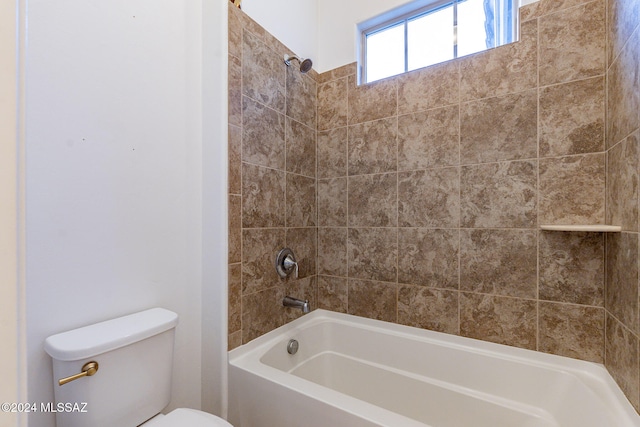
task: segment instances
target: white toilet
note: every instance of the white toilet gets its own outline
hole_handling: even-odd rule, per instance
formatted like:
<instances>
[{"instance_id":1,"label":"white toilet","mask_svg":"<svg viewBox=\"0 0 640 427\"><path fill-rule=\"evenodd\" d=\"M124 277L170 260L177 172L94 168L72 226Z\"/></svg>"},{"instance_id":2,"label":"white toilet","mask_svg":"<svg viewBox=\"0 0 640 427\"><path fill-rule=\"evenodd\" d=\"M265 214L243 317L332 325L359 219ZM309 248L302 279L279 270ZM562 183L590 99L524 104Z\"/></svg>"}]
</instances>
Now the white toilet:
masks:
<instances>
[{"instance_id":1,"label":"white toilet","mask_svg":"<svg viewBox=\"0 0 640 427\"><path fill-rule=\"evenodd\" d=\"M211 414L196 410L181 408L164 415L159 413L170 401L171 377L175 328L178 321L178 315L160 307L47 337L44 348L53 360L53 372L56 404L63 409L56 412L56 427L186 427L232 427L228 422Z\"/></svg>"}]
</instances>

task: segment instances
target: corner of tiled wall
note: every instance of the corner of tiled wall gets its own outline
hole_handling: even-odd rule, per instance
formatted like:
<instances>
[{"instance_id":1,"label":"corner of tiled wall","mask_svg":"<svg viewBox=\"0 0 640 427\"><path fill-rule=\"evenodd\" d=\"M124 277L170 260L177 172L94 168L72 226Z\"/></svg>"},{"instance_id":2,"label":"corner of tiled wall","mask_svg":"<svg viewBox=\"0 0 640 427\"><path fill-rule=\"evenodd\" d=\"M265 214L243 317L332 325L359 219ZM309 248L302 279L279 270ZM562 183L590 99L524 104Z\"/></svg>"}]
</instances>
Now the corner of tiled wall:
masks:
<instances>
[{"instance_id":1,"label":"corner of tiled wall","mask_svg":"<svg viewBox=\"0 0 640 427\"><path fill-rule=\"evenodd\" d=\"M607 178L606 216L609 223L622 226L622 233L608 234L606 240L607 261L606 270L606 328L605 365L611 373L636 409L640 409L640 363L639 284L639 230L638 187L640 124L640 3L633 0L608 0L606 8L608 17L606 62L607 66L606 82L607 104L606 138Z\"/></svg>"},{"instance_id":2,"label":"corner of tiled wall","mask_svg":"<svg viewBox=\"0 0 640 427\"><path fill-rule=\"evenodd\" d=\"M306 74L284 64L283 56L292 52L239 9L229 6L229 332L229 350L234 348L300 315L298 311L281 306L285 294L308 300L316 307L316 221L316 85L317 73L313 70ZM274 264L276 255L283 247L291 247L299 263L299 279L279 279Z\"/></svg>"}]
</instances>

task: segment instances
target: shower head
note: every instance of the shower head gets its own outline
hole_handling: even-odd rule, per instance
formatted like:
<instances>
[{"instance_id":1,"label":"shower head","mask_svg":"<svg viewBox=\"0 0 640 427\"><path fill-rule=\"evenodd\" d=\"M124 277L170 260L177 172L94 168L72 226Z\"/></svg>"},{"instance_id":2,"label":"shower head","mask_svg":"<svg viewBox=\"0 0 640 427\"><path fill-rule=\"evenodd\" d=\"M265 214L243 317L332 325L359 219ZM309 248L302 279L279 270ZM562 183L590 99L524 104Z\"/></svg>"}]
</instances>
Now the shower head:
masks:
<instances>
[{"instance_id":1,"label":"shower head","mask_svg":"<svg viewBox=\"0 0 640 427\"><path fill-rule=\"evenodd\" d=\"M285 53L284 58L284 63L288 66L292 65L291 64L291 60L295 59L299 62L300 66L300 71L303 73L307 73L312 67L312 61L309 59L304 59L293 55L291 56Z\"/></svg>"}]
</instances>

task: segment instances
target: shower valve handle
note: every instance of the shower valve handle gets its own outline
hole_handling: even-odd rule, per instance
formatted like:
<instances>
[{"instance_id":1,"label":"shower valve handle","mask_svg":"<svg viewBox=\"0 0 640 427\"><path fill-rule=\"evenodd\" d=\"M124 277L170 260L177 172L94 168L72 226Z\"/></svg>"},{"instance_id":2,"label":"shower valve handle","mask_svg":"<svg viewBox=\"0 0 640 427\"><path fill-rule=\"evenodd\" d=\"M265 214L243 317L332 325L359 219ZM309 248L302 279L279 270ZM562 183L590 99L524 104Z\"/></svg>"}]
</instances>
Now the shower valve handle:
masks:
<instances>
[{"instance_id":1,"label":"shower valve handle","mask_svg":"<svg viewBox=\"0 0 640 427\"><path fill-rule=\"evenodd\" d=\"M292 250L288 248L283 248L285 249L280 250L276 257L275 264L276 271L281 278L285 278L289 276L293 271L295 280L298 278L298 264Z\"/></svg>"},{"instance_id":2,"label":"shower valve handle","mask_svg":"<svg viewBox=\"0 0 640 427\"><path fill-rule=\"evenodd\" d=\"M287 255L284 260L283 263L285 270L289 271L294 268L294 278L297 279L298 277L298 264L292 256L293 255Z\"/></svg>"}]
</instances>

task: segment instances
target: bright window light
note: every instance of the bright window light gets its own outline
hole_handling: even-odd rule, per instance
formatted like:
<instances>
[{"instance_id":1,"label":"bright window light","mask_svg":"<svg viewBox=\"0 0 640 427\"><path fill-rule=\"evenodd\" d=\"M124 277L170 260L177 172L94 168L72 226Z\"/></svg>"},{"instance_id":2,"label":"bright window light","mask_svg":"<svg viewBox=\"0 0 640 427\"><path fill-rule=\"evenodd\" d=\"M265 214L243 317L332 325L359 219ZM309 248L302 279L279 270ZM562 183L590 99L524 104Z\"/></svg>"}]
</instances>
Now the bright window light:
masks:
<instances>
[{"instance_id":1,"label":"bright window light","mask_svg":"<svg viewBox=\"0 0 640 427\"><path fill-rule=\"evenodd\" d=\"M484 7L485 0L467 0L458 4L457 11L457 50L458 56L464 56L494 47L494 29L492 23L490 26L490 34L486 24L493 21L492 19L488 21ZM482 16L482 19L477 18Z\"/></svg>"},{"instance_id":2,"label":"bright window light","mask_svg":"<svg viewBox=\"0 0 640 427\"><path fill-rule=\"evenodd\" d=\"M412 19L407 20L408 71L413 70L449 60L454 58L454 12L452 4L441 8ZM429 44L424 42L429 40Z\"/></svg>"},{"instance_id":3,"label":"bright window light","mask_svg":"<svg viewBox=\"0 0 640 427\"><path fill-rule=\"evenodd\" d=\"M365 83L417 69L513 42L515 38L516 18L517 13L514 9L515 0L416 0L410 4L382 15L360 25L362 42L361 51L361 73L360 80Z\"/></svg>"},{"instance_id":4,"label":"bright window light","mask_svg":"<svg viewBox=\"0 0 640 427\"><path fill-rule=\"evenodd\" d=\"M393 26L367 35L367 47L366 66L370 73L370 79L376 80L405 72L404 35L404 24L397 24Z\"/></svg>"}]
</instances>

